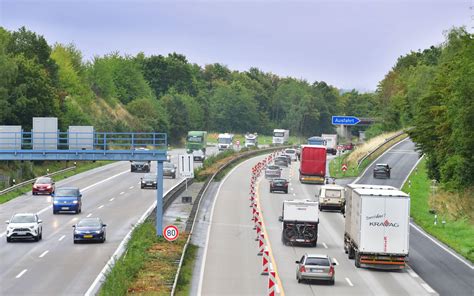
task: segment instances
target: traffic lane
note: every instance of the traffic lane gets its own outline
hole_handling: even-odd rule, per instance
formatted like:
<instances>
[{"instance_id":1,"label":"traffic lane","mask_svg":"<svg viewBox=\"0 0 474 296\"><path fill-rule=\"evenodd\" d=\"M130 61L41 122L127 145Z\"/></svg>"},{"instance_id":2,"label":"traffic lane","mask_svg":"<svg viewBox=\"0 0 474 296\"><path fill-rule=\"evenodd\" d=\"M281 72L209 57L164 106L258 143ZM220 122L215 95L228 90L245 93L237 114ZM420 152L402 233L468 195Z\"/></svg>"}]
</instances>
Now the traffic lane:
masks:
<instances>
[{"instance_id":1,"label":"traffic lane","mask_svg":"<svg viewBox=\"0 0 474 296\"><path fill-rule=\"evenodd\" d=\"M210 228L209 238L206 246L207 250L204 254L204 270L202 275L202 295L262 295L266 293L267 277L260 276L261 268L261 257L257 257L258 248L255 239L256 235L253 226L249 197L250 176L251 168L263 157L257 157L244 162L234 169L222 182L215 201Z\"/></svg>"},{"instance_id":2,"label":"traffic lane","mask_svg":"<svg viewBox=\"0 0 474 296\"><path fill-rule=\"evenodd\" d=\"M1 245L0 252L6 252L1 256L11 256L9 262L1 262L0 269L4 271L1 275L2 281L15 278L17 271L23 266L29 265L28 271L21 277L23 282L31 283L35 293L46 294L84 294L103 266L113 253L131 227L153 202L156 198L156 190L140 190L135 174L131 174L132 178L127 179L132 182L127 184L126 179L119 182L120 186L113 187L115 191L110 191L100 199L96 199L90 203L84 203L83 213L79 215L53 215L50 211L43 217L45 234L43 242L35 243L35 247L30 251L22 254L15 251L16 245L28 243L6 244L5 248ZM107 242L102 244L73 245L72 240L72 225L80 218L86 217L90 214L94 217L101 217L107 225ZM6 294L23 294L25 287L18 286L14 280L11 285L1 286ZM46 249L50 252L41 260L32 262L28 259L35 258ZM99 197L104 190L99 186L90 193ZM165 180L165 189L169 189L176 180ZM115 200L111 200L110 196L115 196ZM48 228L55 229L48 233ZM74 283L74 290L69 286ZM76 260L81 257L85 260ZM49 267L56 266L54 270Z\"/></svg>"},{"instance_id":3,"label":"traffic lane","mask_svg":"<svg viewBox=\"0 0 474 296\"><path fill-rule=\"evenodd\" d=\"M474 295L474 270L451 255L423 235L412 226L410 230L410 251L409 264L417 274L421 277L434 289L441 295Z\"/></svg>"},{"instance_id":4,"label":"traffic lane","mask_svg":"<svg viewBox=\"0 0 474 296\"><path fill-rule=\"evenodd\" d=\"M400 189L405 179L410 172L413 166L419 158L419 154L415 150L415 144L410 139L406 139L395 145L370 165L361 178L356 183L361 184L390 185ZM387 163L391 168L391 177L386 179L377 179L373 178L373 168L378 163Z\"/></svg>"}]
</instances>

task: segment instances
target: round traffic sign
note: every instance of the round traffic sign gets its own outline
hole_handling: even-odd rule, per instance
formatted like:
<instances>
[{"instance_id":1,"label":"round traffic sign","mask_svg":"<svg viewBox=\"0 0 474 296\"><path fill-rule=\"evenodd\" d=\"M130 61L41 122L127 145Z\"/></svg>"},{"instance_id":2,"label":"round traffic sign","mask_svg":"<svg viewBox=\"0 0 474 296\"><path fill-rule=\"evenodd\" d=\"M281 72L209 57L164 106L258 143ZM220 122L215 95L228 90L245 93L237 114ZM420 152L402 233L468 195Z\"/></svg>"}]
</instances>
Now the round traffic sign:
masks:
<instances>
[{"instance_id":1,"label":"round traffic sign","mask_svg":"<svg viewBox=\"0 0 474 296\"><path fill-rule=\"evenodd\" d=\"M168 241L173 241L177 239L179 235L179 231L177 227L173 225L167 225L163 230L163 237Z\"/></svg>"}]
</instances>

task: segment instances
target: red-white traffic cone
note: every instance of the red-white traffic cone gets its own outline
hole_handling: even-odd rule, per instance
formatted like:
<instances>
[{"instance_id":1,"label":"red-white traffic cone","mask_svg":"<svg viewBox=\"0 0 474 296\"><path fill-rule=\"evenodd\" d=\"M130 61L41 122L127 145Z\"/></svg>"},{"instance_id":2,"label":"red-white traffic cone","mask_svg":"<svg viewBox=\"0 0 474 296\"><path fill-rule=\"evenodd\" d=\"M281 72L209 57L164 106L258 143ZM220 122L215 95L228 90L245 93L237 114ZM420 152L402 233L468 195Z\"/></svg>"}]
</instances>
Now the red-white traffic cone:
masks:
<instances>
[{"instance_id":1,"label":"red-white traffic cone","mask_svg":"<svg viewBox=\"0 0 474 296\"><path fill-rule=\"evenodd\" d=\"M259 251L257 254L258 256L262 256L264 251L265 245L264 237L264 233L262 232L261 232L259 237L259 241L258 245Z\"/></svg>"}]
</instances>

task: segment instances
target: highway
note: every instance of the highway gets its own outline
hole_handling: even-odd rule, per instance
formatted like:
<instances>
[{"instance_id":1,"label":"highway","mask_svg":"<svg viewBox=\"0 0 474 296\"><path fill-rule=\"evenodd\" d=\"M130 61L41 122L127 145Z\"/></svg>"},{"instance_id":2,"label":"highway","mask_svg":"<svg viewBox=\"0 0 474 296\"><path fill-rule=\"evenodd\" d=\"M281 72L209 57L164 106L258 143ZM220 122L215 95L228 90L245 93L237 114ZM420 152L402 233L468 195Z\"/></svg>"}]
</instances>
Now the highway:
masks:
<instances>
[{"instance_id":1,"label":"highway","mask_svg":"<svg viewBox=\"0 0 474 296\"><path fill-rule=\"evenodd\" d=\"M342 215L336 212L321 212L318 243L317 248L284 246L281 242L281 223L277 220L281 213L282 200L291 199L313 198L319 186L302 184L298 180L298 163L293 163L289 169L284 169L284 175L290 179L290 194L269 193L267 180L261 178L258 184L258 193L273 262L280 279L279 284L282 294L293 295L434 295L472 295L472 269L422 235L412 227L410 237L410 267L403 271L383 271L355 268L353 260L349 260L344 252L343 245L344 221ZM248 192L251 167L262 158L258 157L247 161L237 167L220 183L214 203L206 210L211 217L207 240L203 243L204 251L198 260L199 271L194 274L199 277L195 293L203 295L262 295L266 292L267 276L261 276L261 257L257 257L258 250L249 205ZM394 146L375 162L389 164L393 169L391 179L372 179L372 165L356 183L383 184L400 187L418 159L418 153L414 151L414 144L408 139ZM320 284L298 284L295 278L296 265L294 261L299 259L305 252L328 254L337 260L335 286Z\"/></svg>"},{"instance_id":2,"label":"highway","mask_svg":"<svg viewBox=\"0 0 474 296\"><path fill-rule=\"evenodd\" d=\"M130 162L118 162L86 172L58 182L56 186L78 186L83 192L83 206L81 214L61 214L53 215L51 207L51 196L33 196L29 194L17 198L0 206L0 218L4 221L9 219L13 213L24 212L38 212L43 222L43 240L39 242L20 242L6 243L4 235L6 224L0 228L0 295L84 295L131 227L156 200L156 190L141 190L139 182L142 173L130 173ZM100 217L107 225L107 241L103 244L72 244L72 227L79 219L85 217ZM164 178L164 188L165 192L180 180ZM173 149L170 153L173 163L177 159L176 155L185 151ZM152 171L156 171L156 164L152 163ZM212 147L210 153L216 153Z\"/></svg>"}]
</instances>

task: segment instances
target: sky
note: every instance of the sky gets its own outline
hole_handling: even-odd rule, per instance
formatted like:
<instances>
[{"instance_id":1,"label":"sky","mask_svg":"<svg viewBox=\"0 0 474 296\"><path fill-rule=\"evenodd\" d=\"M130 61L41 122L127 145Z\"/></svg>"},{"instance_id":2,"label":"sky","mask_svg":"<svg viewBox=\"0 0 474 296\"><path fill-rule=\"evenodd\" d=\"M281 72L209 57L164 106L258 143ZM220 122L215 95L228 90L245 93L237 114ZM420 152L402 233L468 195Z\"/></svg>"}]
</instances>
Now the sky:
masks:
<instances>
[{"instance_id":1,"label":"sky","mask_svg":"<svg viewBox=\"0 0 474 296\"><path fill-rule=\"evenodd\" d=\"M472 32L474 9L470 9L474 4L474 0L308 0L304 1L236 0L137 0L0 0L0 26L10 30L16 30L22 26L45 37L49 44L60 43L73 43L82 51L85 60L91 60L95 56L115 52L132 55L143 52L147 55L166 55L173 52L184 54L189 62L201 65L216 63L227 65L230 69L244 71L253 67L282 76L289 76L313 82L322 80L341 89L375 90L378 83L394 65L399 56L418 50L441 44L444 40L443 32L453 27L465 26Z\"/></svg>"}]
</instances>

